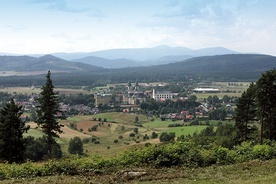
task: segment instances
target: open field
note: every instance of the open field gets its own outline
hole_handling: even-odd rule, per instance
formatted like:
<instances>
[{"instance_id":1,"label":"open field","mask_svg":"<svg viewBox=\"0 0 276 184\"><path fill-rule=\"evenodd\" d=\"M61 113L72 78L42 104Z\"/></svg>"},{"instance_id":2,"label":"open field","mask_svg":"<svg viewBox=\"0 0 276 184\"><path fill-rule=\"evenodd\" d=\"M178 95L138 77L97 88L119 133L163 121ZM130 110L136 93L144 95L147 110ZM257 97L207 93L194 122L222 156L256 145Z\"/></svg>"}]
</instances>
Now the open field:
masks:
<instances>
[{"instance_id":1,"label":"open field","mask_svg":"<svg viewBox=\"0 0 276 184\"><path fill-rule=\"evenodd\" d=\"M208 98L208 96L212 96L216 95L220 98L221 98L225 95L227 95L230 97L240 97L243 92L246 91L250 84L250 82L213 82L211 87L217 89L222 92L214 93L196 93L197 98Z\"/></svg>"},{"instance_id":2,"label":"open field","mask_svg":"<svg viewBox=\"0 0 276 184\"><path fill-rule=\"evenodd\" d=\"M41 91L41 87L9 87L3 87L5 88L0 88L0 92L6 92L10 94L16 93L27 94L29 95L34 93L35 94L39 94ZM61 94L79 94L81 93L86 94L90 94L90 92L86 90L81 89L77 89L61 88L55 88L55 91L59 92Z\"/></svg>"},{"instance_id":3,"label":"open field","mask_svg":"<svg viewBox=\"0 0 276 184\"><path fill-rule=\"evenodd\" d=\"M201 126L197 125L199 126L192 126L176 127L172 127L166 130L165 132L170 133L170 132L174 132L177 138L178 137L182 135L186 135L184 136L191 134L189 135L193 135L195 133L199 133L208 126Z\"/></svg>"},{"instance_id":4,"label":"open field","mask_svg":"<svg viewBox=\"0 0 276 184\"><path fill-rule=\"evenodd\" d=\"M133 146L142 147L147 143L155 144L159 144L159 139L144 139L145 136L151 137L153 132L160 134L162 132L175 132L177 137L181 135L193 135L194 132L199 132L207 126L198 126L167 127L170 124L181 123L181 121L161 121L160 119L156 118L152 121L144 115L140 115L128 113L123 113L113 112L111 113L103 113L94 115L80 116L74 116L65 120L60 120L60 123L64 125L63 132L58 140L58 141L62 146L64 152L67 153L68 144L71 138L78 137L82 139L88 138L89 142L84 144L85 153L89 155L94 155L115 156L119 154ZM36 124L32 122L28 123L31 128L25 136L30 135L35 137L39 137L43 135L40 129L36 128ZM135 126L134 122L136 115L143 127L139 127ZM135 128L138 128L138 133L131 137L129 136L133 132ZM90 131L89 129L98 124L97 131ZM91 141L94 136L100 143L96 144ZM71 123L76 125L76 129L69 128ZM212 121L211 124L217 124L217 121ZM108 122L102 122L104 118ZM97 120L101 117L101 121Z\"/></svg>"}]
</instances>

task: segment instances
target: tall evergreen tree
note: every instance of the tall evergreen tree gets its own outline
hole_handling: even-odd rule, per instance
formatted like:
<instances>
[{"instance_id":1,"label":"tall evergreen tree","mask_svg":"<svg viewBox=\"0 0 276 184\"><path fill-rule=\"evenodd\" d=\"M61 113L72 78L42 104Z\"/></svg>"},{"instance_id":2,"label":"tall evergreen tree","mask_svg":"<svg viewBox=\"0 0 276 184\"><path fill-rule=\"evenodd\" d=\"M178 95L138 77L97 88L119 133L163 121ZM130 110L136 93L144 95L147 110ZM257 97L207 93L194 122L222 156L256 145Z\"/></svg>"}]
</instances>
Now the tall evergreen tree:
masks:
<instances>
[{"instance_id":1,"label":"tall evergreen tree","mask_svg":"<svg viewBox=\"0 0 276 184\"><path fill-rule=\"evenodd\" d=\"M255 120L256 116L256 111L255 94L255 90L256 88L254 84L252 83L251 83L248 89L242 95L239 99L237 106L236 113L235 121L236 121L237 134L236 138L238 143L240 143L248 140L250 136L248 135L253 131L252 127L249 126L249 123Z\"/></svg>"},{"instance_id":2,"label":"tall evergreen tree","mask_svg":"<svg viewBox=\"0 0 276 184\"><path fill-rule=\"evenodd\" d=\"M55 117L58 111L58 104L59 100L58 95L55 91L54 93L54 87L52 83L50 70L48 72L46 76L46 82L41 91L40 96L38 100L40 107L37 111L37 119L36 123L37 123L39 127L41 127L43 132L45 133L47 145L48 155L51 158L53 155L53 147L56 143L56 142L55 138L59 137L58 133L62 133L61 127L63 127L57 121Z\"/></svg>"},{"instance_id":3,"label":"tall evergreen tree","mask_svg":"<svg viewBox=\"0 0 276 184\"><path fill-rule=\"evenodd\" d=\"M11 163L15 162L18 163L23 161L23 156L25 149L25 141L23 137L23 133L28 131L29 127L30 126L25 126L25 122L22 121L20 117L22 113L21 108L23 107L16 105L13 99L4 107L4 108L0 110L0 159L7 161Z\"/></svg>"},{"instance_id":4,"label":"tall evergreen tree","mask_svg":"<svg viewBox=\"0 0 276 184\"><path fill-rule=\"evenodd\" d=\"M257 92L256 97L258 104L258 110L260 117L261 126L260 135L260 142L262 142L264 137L265 138L272 140L276 140L276 69L274 69L267 72L261 75L263 76L258 80L256 84L257 88Z\"/></svg>"}]
</instances>

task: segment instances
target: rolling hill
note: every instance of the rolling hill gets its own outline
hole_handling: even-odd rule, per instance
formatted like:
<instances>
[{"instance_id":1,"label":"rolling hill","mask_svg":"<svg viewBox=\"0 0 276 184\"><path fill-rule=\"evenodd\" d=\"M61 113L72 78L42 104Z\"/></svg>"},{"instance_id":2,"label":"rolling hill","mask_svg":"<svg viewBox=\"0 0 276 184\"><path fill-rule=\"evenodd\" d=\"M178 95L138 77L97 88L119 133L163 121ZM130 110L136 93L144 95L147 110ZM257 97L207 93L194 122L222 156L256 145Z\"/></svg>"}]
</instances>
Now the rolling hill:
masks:
<instances>
[{"instance_id":1,"label":"rolling hill","mask_svg":"<svg viewBox=\"0 0 276 184\"><path fill-rule=\"evenodd\" d=\"M99 57L93 56L89 56L79 59L72 60L72 62L79 62L96 66L106 68L118 68L131 67L138 66L139 64L133 61L126 59L107 59Z\"/></svg>"},{"instance_id":2,"label":"rolling hill","mask_svg":"<svg viewBox=\"0 0 276 184\"><path fill-rule=\"evenodd\" d=\"M92 70L90 71L98 70L102 69L102 68L82 63L77 62L73 62L67 61L57 57L50 55L46 55L38 58L34 57L26 56L0 56L0 70L3 71L32 71L51 70L63 72L71 72L75 71Z\"/></svg>"}]
</instances>

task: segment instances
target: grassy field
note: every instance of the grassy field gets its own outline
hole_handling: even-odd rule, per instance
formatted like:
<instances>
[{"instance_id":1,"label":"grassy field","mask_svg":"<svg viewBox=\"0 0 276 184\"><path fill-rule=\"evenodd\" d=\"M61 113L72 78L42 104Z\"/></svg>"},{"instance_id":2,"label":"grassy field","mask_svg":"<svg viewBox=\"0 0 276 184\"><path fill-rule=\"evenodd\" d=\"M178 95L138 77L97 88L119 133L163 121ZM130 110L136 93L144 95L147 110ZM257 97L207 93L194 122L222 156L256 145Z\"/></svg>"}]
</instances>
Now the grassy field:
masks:
<instances>
[{"instance_id":1,"label":"grassy field","mask_svg":"<svg viewBox=\"0 0 276 184\"><path fill-rule=\"evenodd\" d=\"M185 126L183 127L173 127L166 130L165 132L170 133L170 132L174 132L177 138L178 137L182 135L193 135L195 133L199 133L208 126Z\"/></svg>"},{"instance_id":2,"label":"grassy field","mask_svg":"<svg viewBox=\"0 0 276 184\"><path fill-rule=\"evenodd\" d=\"M41 88L39 87L32 88L30 87L2 87L4 88L0 88L0 92L6 92L10 94L16 93L27 94L29 95L33 93L35 94L39 94L41 92ZM81 93L86 94L90 94L90 92L86 90L81 89L77 89L59 88L55 88L55 91L59 92L61 94L77 94Z\"/></svg>"},{"instance_id":3,"label":"grassy field","mask_svg":"<svg viewBox=\"0 0 276 184\"><path fill-rule=\"evenodd\" d=\"M225 95L227 95L230 97L240 97L243 92L246 91L250 84L249 82L214 82L212 87L222 92L214 93L198 93L194 95L196 95L198 99L208 98L208 96L212 96L216 95L220 98L221 98Z\"/></svg>"},{"instance_id":4,"label":"grassy field","mask_svg":"<svg viewBox=\"0 0 276 184\"><path fill-rule=\"evenodd\" d=\"M45 183L60 184L74 184L89 183L93 184L106 183L118 183L141 184L178 184L182 183L189 184L241 184L239 183L248 184L273 184L276 180L276 160L272 160L268 161L252 161L239 164L220 166L214 166L202 168L189 168L177 167L156 169L154 168L133 168L129 170L133 171L144 172L143 176L132 177L125 174L126 168L112 172L104 174L87 173L86 175L76 175L74 176L60 175L45 177L39 177L33 178L6 180L0 182L4 184L19 183L47 184Z\"/></svg>"},{"instance_id":5,"label":"grassy field","mask_svg":"<svg viewBox=\"0 0 276 184\"><path fill-rule=\"evenodd\" d=\"M181 123L181 121L162 121L156 117L153 122L147 116L128 113L123 113L113 112L111 113L103 113L94 115L80 116L75 116L71 117L66 120L61 120L60 123L66 126L62 127L63 132L57 142L62 145L63 152L67 154L68 144L71 138L78 137L82 139L89 138L89 142L84 144L84 149L86 154L90 155L94 155L115 156L119 154L133 146L143 147L145 143L158 144L160 139L151 139L147 140L143 138L146 136L151 137L153 132L160 134L162 132L175 132L177 137L181 135L193 135L194 132L199 132L207 126L194 126L172 127L168 127L169 124ZM32 127L25 136L31 135L35 137L41 137L43 134L39 128L36 128L36 124L32 122L28 123ZM139 121L142 125L142 127L135 126L134 122L137 115ZM92 137L96 137L100 144L95 144L91 141ZM138 133L133 136L135 137L130 137L130 134L133 133L135 128L138 128ZM89 129L93 127L94 125L98 125L97 131L90 131ZM70 124L76 124L76 130L70 128ZM108 122L102 122L105 118ZM215 124L218 122L215 121L211 124ZM97 121L100 117L102 121Z\"/></svg>"}]
</instances>

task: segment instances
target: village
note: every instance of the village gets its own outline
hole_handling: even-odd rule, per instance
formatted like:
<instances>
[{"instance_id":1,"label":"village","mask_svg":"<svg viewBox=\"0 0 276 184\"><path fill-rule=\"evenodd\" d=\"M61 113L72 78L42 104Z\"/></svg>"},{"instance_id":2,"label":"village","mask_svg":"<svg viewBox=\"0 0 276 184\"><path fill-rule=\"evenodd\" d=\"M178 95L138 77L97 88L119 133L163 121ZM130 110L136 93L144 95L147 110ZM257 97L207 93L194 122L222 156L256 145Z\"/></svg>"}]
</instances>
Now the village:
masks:
<instances>
[{"instance_id":1,"label":"village","mask_svg":"<svg viewBox=\"0 0 276 184\"><path fill-rule=\"evenodd\" d=\"M221 96L219 89L208 87L201 87L191 88L185 93L185 97L182 92L172 92L165 87L170 84L164 83L159 83L152 85L127 82L129 83L117 85L98 88L94 90L94 94L91 94L90 103L81 103L69 104L67 100L62 99L59 104L59 111L56 116L57 118L64 119L76 115L89 115L104 112L112 112L135 113L146 114L149 116L156 116L163 120L182 120L183 122L188 122L199 118L207 119L230 120L232 119L235 106L235 101L237 98L225 95L221 98L218 98L217 94ZM33 93L24 99L28 99L26 100L15 99L18 104L22 106L25 112L29 113L29 115L23 115L22 119L27 120L31 120L35 119L35 109L40 106L35 99L38 97L36 93ZM158 107L152 108L147 108L148 104L153 102L158 103ZM204 94L209 95L208 98L196 98L197 94ZM177 108L173 107L169 107L168 102L175 104L179 104ZM210 118L210 112L216 112L220 114ZM192 101L193 105L185 105L186 103ZM66 98L71 98L67 94L62 96ZM30 87L33 91L34 86ZM215 109L223 109L222 111ZM79 102L83 102L80 99Z\"/></svg>"}]
</instances>

